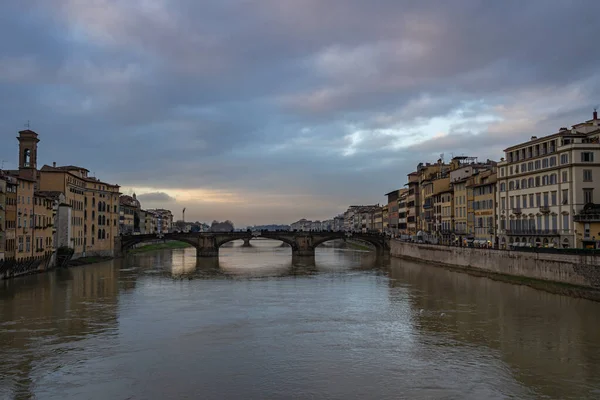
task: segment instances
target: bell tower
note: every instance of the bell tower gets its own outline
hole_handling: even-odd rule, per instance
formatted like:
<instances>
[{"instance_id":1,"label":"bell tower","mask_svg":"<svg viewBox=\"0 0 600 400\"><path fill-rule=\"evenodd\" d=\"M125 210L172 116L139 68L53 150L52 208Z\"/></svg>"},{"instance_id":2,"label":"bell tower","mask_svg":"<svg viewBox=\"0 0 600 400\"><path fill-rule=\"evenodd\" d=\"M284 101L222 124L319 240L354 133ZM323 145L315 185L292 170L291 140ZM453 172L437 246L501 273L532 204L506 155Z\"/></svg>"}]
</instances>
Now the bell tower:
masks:
<instances>
[{"instance_id":1,"label":"bell tower","mask_svg":"<svg viewBox=\"0 0 600 400\"><path fill-rule=\"evenodd\" d=\"M35 179L37 166L37 144L40 140L38 138L38 134L30 129L19 131L19 135L17 138L19 142L19 168L20 174Z\"/></svg>"}]
</instances>

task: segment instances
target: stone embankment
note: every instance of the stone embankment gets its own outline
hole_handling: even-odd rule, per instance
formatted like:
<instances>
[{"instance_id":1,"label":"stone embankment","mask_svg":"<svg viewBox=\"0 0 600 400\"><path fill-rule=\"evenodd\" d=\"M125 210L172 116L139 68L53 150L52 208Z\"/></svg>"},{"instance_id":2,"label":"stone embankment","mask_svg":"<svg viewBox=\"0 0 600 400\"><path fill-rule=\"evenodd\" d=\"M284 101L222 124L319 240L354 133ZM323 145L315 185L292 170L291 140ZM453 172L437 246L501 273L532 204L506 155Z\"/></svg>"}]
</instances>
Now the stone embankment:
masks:
<instances>
[{"instance_id":1,"label":"stone embankment","mask_svg":"<svg viewBox=\"0 0 600 400\"><path fill-rule=\"evenodd\" d=\"M404 242L392 239L390 252L392 256L426 262L431 264L453 268L457 268L468 272L514 283L518 283L553 292L600 301L600 256L588 254L562 254L558 251L550 253L531 251L485 249L479 248L455 247Z\"/></svg>"}]
</instances>

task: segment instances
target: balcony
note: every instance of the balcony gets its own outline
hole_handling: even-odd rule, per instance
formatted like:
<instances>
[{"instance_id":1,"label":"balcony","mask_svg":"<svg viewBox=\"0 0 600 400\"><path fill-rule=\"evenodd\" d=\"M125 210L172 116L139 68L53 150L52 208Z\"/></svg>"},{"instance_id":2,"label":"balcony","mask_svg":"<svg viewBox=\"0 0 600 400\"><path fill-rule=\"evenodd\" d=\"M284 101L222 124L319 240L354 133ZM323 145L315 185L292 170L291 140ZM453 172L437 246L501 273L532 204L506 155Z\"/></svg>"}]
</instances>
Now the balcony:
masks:
<instances>
[{"instance_id":1,"label":"balcony","mask_svg":"<svg viewBox=\"0 0 600 400\"><path fill-rule=\"evenodd\" d=\"M577 214L573 216L573 220L576 222L600 222L600 213L596 214L589 214L580 213L582 214Z\"/></svg>"},{"instance_id":2,"label":"balcony","mask_svg":"<svg viewBox=\"0 0 600 400\"><path fill-rule=\"evenodd\" d=\"M539 206L539 211L542 213L546 214L550 212L550 207L547 205L542 205L544 206Z\"/></svg>"},{"instance_id":3,"label":"balcony","mask_svg":"<svg viewBox=\"0 0 600 400\"><path fill-rule=\"evenodd\" d=\"M512 213L516 215L518 215L522 214L522 210L521 207L513 207L512 209Z\"/></svg>"},{"instance_id":4,"label":"balcony","mask_svg":"<svg viewBox=\"0 0 600 400\"><path fill-rule=\"evenodd\" d=\"M506 234L509 236L522 235L528 235L549 236L557 236L560 234L558 229L531 229L525 228L527 229L516 229L506 230Z\"/></svg>"},{"instance_id":5,"label":"balcony","mask_svg":"<svg viewBox=\"0 0 600 400\"><path fill-rule=\"evenodd\" d=\"M433 207L433 201L432 203L431 199L426 199L423 205L424 210L425 209L429 209Z\"/></svg>"}]
</instances>

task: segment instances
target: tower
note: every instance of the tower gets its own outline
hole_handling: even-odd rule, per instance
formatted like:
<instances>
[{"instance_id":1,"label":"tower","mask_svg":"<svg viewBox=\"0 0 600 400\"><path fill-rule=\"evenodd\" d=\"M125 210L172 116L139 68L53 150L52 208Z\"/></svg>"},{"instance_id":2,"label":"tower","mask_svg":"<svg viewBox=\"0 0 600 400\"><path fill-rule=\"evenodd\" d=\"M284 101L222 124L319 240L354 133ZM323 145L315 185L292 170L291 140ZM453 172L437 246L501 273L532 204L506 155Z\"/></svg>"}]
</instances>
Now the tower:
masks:
<instances>
[{"instance_id":1,"label":"tower","mask_svg":"<svg viewBox=\"0 0 600 400\"><path fill-rule=\"evenodd\" d=\"M37 170L37 144L40 140L38 138L38 134L30 129L19 131L19 135L17 138L19 142L19 171L20 175L27 177L31 179L35 179Z\"/></svg>"}]
</instances>

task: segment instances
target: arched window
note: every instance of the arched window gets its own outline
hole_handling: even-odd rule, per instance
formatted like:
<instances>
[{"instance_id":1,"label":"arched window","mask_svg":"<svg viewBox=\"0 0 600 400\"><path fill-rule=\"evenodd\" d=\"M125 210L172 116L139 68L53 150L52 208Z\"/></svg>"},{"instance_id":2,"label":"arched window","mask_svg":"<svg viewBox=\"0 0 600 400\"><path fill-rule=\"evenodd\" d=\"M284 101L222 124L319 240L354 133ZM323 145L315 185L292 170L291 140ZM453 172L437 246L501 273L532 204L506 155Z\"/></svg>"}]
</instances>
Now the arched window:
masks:
<instances>
[{"instance_id":1,"label":"arched window","mask_svg":"<svg viewBox=\"0 0 600 400\"><path fill-rule=\"evenodd\" d=\"M92 207L94 207L94 209L96 205L95 201L95 198L92 198Z\"/></svg>"},{"instance_id":2,"label":"arched window","mask_svg":"<svg viewBox=\"0 0 600 400\"><path fill-rule=\"evenodd\" d=\"M531 176L528 180L528 187L530 188L534 187L534 178L532 177Z\"/></svg>"},{"instance_id":3,"label":"arched window","mask_svg":"<svg viewBox=\"0 0 600 400\"><path fill-rule=\"evenodd\" d=\"M95 219L95 212L96 211L92 210L92 219Z\"/></svg>"},{"instance_id":4,"label":"arched window","mask_svg":"<svg viewBox=\"0 0 600 400\"><path fill-rule=\"evenodd\" d=\"M99 226L102 225L102 220L101 215L98 215L98 224Z\"/></svg>"},{"instance_id":5,"label":"arched window","mask_svg":"<svg viewBox=\"0 0 600 400\"><path fill-rule=\"evenodd\" d=\"M98 203L98 212L101 212L102 210L102 203L100 200Z\"/></svg>"},{"instance_id":6,"label":"arched window","mask_svg":"<svg viewBox=\"0 0 600 400\"><path fill-rule=\"evenodd\" d=\"M543 186L548 185L548 175L544 175L542 178L542 184Z\"/></svg>"},{"instance_id":7,"label":"arched window","mask_svg":"<svg viewBox=\"0 0 600 400\"><path fill-rule=\"evenodd\" d=\"M87 207L87 197L85 197L84 200L85 207Z\"/></svg>"},{"instance_id":8,"label":"arched window","mask_svg":"<svg viewBox=\"0 0 600 400\"><path fill-rule=\"evenodd\" d=\"M98 239L101 239L102 237L102 229L99 229L98 232Z\"/></svg>"},{"instance_id":9,"label":"arched window","mask_svg":"<svg viewBox=\"0 0 600 400\"><path fill-rule=\"evenodd\" d=\"M527 181L526 179L522 179L521 182L521 188L524 189L527 187Z\"/></svg>"},{"instance_id":10,"label":"arched window","mask_svg":"<svg viewBox=\"0 0 600 400\"><path fill-rule=\"evenodd\" d=\"M514 181L510 181L509 184L509 190L514 190Z\"/></svg>"},{"instance_id":11,"label":"arched window","mask_svg":"<svg viewBox=\"0 0 600 400\"><path fill-rule=\"evenodd\" d=\"M500 191L502 192L506 191L506 185L503 181L500 185Z\"/></svg>"},{"instance_id":12,"label":"arched window","mask_svg":"<svg viewBox=\"0 0 600 400\"><path fill-rule=\"evenodd\" d=\"M102 233L102 239L105 239L106 237L106 232L103 228Z\"/></svg>"},{"instance_id":13,"label":"arched window","mask_svg":"<svg viewBox=\"0 0 600 400\"><path fill-rule=\"evenodd\" d=\"M540 178L538 175L535 179L536 185L536 187L539 187L540 185Z\"/></svg>"}]
</instances>

